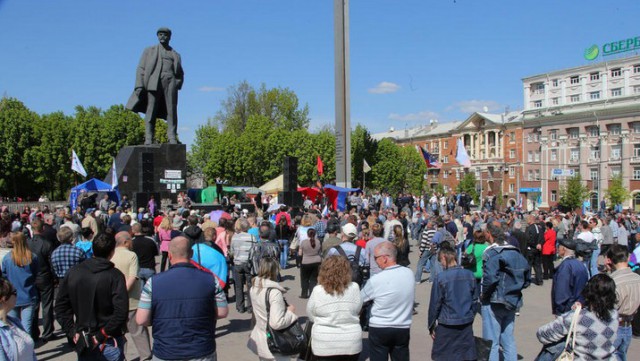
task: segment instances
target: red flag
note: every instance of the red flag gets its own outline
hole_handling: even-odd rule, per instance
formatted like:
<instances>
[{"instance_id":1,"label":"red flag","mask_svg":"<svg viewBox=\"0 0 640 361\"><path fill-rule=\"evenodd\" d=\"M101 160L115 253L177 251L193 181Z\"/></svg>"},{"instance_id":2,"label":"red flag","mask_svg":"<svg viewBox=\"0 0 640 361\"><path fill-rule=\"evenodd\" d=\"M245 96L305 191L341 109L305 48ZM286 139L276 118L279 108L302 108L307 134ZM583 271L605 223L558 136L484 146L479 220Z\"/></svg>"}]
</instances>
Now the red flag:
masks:
<instances>
[{"instance_id":1,"label":"red flag","mask_svg":"<svg viewBox=\"0 0 640 361\"><path fill-rule=\"evenodd\" d=\"M323 174L323 163L319 155L317 157L317 170L319 175L322 176Z\"/></svg>"}]
</instances>

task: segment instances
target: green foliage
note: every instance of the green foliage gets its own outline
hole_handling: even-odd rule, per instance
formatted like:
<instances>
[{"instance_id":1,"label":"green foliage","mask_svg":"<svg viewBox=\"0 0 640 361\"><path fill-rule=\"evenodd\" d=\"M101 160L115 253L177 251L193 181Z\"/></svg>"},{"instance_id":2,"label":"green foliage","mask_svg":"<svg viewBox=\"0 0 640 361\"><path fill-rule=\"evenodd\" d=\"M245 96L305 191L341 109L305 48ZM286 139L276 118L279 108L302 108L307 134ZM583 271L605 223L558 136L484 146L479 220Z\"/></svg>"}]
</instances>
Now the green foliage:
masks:
<instances>
[{"instance_id":1,"label":"green foliage","mask_svg":"<svg viewBox=\"0 0 640 361\"><path fill-rule=\"evenodd\" d=\"M607 189L605 197L607 198L611 205L616 205L621 204L627 200L631 198L629 190L624 187L622 177L623 176L619 175L612 178Z\"/></svg>"},{"instance_id":2,"label":"green foliage","mask_svg":"<svg viewBox=\"0 0 640 361\"><path fill-rule=\"evenodd\" d=\"M33 187L33 175L31 166L34 160L29 155L29 150L36 144L36 139L33 135L34 124L39 121L39 116L25 107L23 103L15 99L7 98L3 98L0 102L0 178L3 180L0 183L0 193L14 196L26 194L29 189Z\"/></svg>"},{"instance_id":3,"label":"green foliage","mask_svg":"<svg viewBox=\"0 0 640 361\"><path fill-rule=\"evenodd\" d=\"M366 158L370 167L373 163L372 155L376 153L377 142L371 138L369 131L362 125L358 124L352 133L351 138L351 151L352 173L352 185L358 187L362 187L362 183L364 173L363 170L363 163Z\"/></svg>"},{"instance_id":4,"label":"green foliage","mask_svg":"<svg viewBox=\"0 0 640 361\"><path fill-rule=\"evenodd\" d=\"M476 188L477 184L477 180L474 173L470 172L466 172L460 181L457 188L458 192L466 192L473 199L475 204L480 204L479 195Z\"/></svg>"},{"instance_id":5,"label":"green foliage","mask_svg":"<svg viewBox=\"0 0 640 361\"><path fill-rule=\"evenodd\" d=\"M577 175L568 179L566 185L560 188L558 205L569 209L573 209L581 206L584 200L588 197L589 191L587 187L582 184L582 179L579 173Z\"/></svg>"}]
</instances>

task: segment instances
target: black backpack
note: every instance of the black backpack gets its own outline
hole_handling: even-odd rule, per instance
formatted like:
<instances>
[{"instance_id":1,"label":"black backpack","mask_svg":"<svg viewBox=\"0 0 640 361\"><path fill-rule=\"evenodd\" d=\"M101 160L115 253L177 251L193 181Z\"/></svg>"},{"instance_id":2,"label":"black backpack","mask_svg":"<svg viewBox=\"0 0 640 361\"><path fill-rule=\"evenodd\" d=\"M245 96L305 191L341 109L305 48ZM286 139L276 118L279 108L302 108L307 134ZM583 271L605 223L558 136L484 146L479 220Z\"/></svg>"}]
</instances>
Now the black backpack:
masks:
<instances>
[{"instance_id":1,"label":"black backpack","mask_svg":"<svg viewBox=\"0 0 640 361\"><path fill-rule=\"evenodd\" d=\"M346 258L349 262L351 267L352 275L352 281L357 283L361 287L368 278L369 270L367 266L361 266L359 263L360 255L363 247L357 246L356 245L357 249L354 258L350 259L340 245L332 247L342 256Z\"/></svg>"},{"instance_id":2,"label":"black backpack","mask_svg":"<svg viewBox=\"0 0 640 361\"><path fill-rule=\"evenodd\" d=\"M257 275L261 259L266 258L271 258L279 261L280 253L280 249L278 244L274 242L266 241L260 241L262 242L257 242L251 247L249 255L249 259L251 270L252 275Z\"/></svg>"}]
</instances>

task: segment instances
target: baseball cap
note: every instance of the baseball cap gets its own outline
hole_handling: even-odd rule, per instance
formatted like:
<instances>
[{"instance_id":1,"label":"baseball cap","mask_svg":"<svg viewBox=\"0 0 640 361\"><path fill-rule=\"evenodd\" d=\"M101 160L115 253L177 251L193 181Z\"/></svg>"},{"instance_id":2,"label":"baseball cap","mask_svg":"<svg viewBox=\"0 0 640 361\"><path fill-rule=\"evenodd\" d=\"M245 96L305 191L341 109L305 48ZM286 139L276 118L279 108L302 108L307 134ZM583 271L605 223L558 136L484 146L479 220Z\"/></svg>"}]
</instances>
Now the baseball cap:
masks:
<instances>
[{"instance_id":1,"label":"baseball cap","mask_svg":"<svg viewBox=\"0 0 640 361\"><path fill-rule=\"evenodd\" d=\"M346 236L350 238L353 238L357 237L357 227L350 223L348 223L343 226L342 227L342 233Z\"/></svg>"}]
</instances>

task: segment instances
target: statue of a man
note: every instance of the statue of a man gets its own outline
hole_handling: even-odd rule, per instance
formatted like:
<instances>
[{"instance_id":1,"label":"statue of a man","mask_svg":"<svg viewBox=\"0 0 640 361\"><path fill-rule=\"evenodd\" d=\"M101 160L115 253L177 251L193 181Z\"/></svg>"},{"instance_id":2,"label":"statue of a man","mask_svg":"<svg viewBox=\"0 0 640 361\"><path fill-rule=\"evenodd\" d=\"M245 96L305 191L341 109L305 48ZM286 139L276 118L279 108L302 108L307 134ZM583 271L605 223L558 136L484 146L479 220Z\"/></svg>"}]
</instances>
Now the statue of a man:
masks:
<instances>
[{"instance_id":1,"label":"statue of a man","mask_svg":"<svg viewBox=\"0 0 640 361\"><path fill-rule=\"evenodd\" d=\"M158 29L157 34L159 44L145 49L139 62L136 73L135 89L128 102L126 108L135 112L145 112L145 145L152 144L157 118L166 119L168 127L167 133L169 144L177 144L177 112L178 92L181 88L184 80L184 73L182 68L180 55L169 45L172 33L170 29L163 27Z\"/></svg>"}]
</instances>

